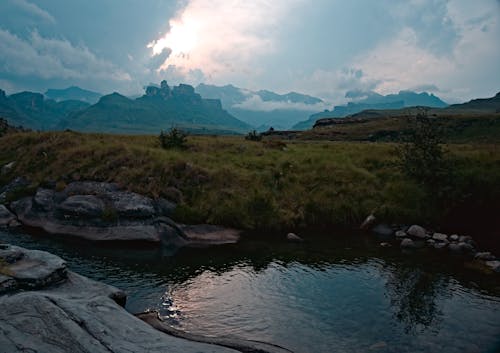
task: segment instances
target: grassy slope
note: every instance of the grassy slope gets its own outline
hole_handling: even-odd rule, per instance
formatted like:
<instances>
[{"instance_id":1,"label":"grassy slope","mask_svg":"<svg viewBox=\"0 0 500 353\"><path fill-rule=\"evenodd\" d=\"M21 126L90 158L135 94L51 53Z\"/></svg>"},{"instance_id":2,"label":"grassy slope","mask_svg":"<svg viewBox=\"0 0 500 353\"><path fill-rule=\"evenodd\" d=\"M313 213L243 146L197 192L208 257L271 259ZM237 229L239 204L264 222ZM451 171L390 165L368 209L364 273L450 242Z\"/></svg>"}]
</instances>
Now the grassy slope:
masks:
<instances>
[{"instance_id":1,"label":"grassy slope","mask_svg":"<svg viewBox=\"0 0 500 353\"><path fill-rule=\"evenodd\" d=\"M191 136L188 150L161 150L155 136L123 136L67 132L43 133L32 132L6 135L0 139L0 165L16 159L17 164L9 174L0 176L0 185L18 175L25 175L37 185L48 181L67 182L74 179L114 181L131 190L153 196L176 197L174 187L182 192L182 201L175 218L187 222L208 222L249 229L294 229L298 227L358 225L366 215L375 209L378 216L388 221L407 222L438 222L449 219L473 224L482 222L489 217L489 212L500 209L500 150L498 145L455 145L447 147L454 164L455 178L446 208L434 204L422 187L409 180L398 170L394 145L383 143L321 142L291 142L284 151L280 142L247 142L241 137L225 137Z\"/></svg>"}]
</instances>

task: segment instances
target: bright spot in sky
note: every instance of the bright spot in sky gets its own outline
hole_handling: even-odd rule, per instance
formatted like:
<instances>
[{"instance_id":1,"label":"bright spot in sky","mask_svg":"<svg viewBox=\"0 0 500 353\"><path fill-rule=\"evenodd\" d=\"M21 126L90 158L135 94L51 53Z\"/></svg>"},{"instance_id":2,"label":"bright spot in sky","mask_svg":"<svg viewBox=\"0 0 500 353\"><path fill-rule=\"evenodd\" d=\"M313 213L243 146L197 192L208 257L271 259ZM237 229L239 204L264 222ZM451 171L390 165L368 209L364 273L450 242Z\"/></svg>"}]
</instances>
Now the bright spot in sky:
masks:
<instances>
[{"instance_id":1,"label":"bright spot in sky","mask_svg":"<svg viewBox=\"0 0 500 353\"><path fill-rule=\"evenodd\" d=\"M161 54L167 48L171 50L171 55L184 57L189 55L190 52L196 47L199 37L198 33L199 27L194 21L184 20L170 20L170 31L161 38L148 44L147 48L152 48L153 55Z\"/></svg>"}]
</instances>

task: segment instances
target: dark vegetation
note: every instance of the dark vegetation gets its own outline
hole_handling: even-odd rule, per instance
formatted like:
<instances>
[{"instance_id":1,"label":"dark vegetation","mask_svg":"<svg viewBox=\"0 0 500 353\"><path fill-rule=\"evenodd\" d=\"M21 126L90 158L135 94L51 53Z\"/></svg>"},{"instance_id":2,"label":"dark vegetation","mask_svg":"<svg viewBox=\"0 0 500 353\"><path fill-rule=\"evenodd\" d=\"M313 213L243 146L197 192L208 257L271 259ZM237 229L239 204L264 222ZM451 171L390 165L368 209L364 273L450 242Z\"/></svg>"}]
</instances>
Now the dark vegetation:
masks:
<instances>
[{"instance_id":1,"label":"dark vegetation","mask_svg":"<svg viewBox=\"0 0 500 353\"><path fill-rule=\"evenodd\" d=\"M186 148L187 139L187 135L180 130L176 128L172 128L168 133L161 131L159 138L160 146L164 149L171 149L175 148L182 149Z\"/></svg>"}]
</instances>

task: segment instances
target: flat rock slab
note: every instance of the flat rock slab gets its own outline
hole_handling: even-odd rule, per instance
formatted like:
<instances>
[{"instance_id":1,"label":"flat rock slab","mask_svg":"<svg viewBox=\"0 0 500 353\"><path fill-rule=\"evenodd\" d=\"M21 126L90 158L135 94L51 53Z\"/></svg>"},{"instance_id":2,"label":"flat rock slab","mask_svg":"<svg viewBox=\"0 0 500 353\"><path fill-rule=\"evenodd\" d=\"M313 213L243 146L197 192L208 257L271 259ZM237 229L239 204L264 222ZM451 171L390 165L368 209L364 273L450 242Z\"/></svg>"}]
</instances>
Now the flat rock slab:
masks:
<instances>
[{"instance_id":1,"label":"flat rock slab","mask_svg":"<svg viewBox=\"0 0 500 353\"><path fill-rule=\"evenodd\" d=\"M189 353L208 352L234 353L239 351L218 345L195 342L166 334L155 329L126 311L120 304L125 304L125 294L116 288L89 279L66 270L65 262L60 258L47 252L25 249L8 245L1 245L0 252L4 273L0 275L0 288L12 288L17 282L34 279L40 281L63 269L64 276L41 287L33 287L0 295L0 352L45 352L50 353L151 352Z\"/></svg>"},{"instance_id":2,"label":"flat rock slab","mask_svg":"<svg viewBox=\"0 0 500 353\"><path fill-rule=\"evenodd\" d=\"M236 243L240 238L240 231L233 229L212 225L179 225L179 229L182 231L183 235L188 241L188 245L194 246L199 245L208 245L223 244Z\"/></svg>"},{"instance_id":3,"label":"flat rock slab","mask_svg":"<svg viewBox=\"0 0 500 353\"><path fill-rule=\"evenodd\" d=\"M27 250L16 246L0 244L0 275L4 278L0 278L1 286L0 293L20 289L37 289L63 281L67 275L66 262L60 258L45 251L31 250Z\"/></svg>"}]
</instances>

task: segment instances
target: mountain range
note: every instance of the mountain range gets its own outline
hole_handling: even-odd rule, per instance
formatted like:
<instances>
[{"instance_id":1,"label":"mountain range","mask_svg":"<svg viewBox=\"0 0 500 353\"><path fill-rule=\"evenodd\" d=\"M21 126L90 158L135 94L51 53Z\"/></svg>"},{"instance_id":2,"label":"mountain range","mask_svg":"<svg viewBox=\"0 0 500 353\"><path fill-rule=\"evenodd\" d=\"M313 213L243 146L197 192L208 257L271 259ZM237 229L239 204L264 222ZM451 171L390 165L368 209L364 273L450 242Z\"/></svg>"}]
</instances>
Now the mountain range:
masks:
<instances>
[{"instance_id":1,"label":"mountain range","mask_svg":"<svg viewBox=\"0 0 500 353\"><path fill-rule=\"evenodd\" d=\"M408 91L401 91L397 94L382 95L372 91L365 92L361 91L351 91L346 93L346 98L354 99L354 101L341 106L334 106L333 111L327 110L311 115L308 120L299 123L293 126L293 130L305 130L313 127L316 121L320 119L333 118L339 118L349 116L367 110L393 110L418 106L424 106L434 108L443 108L449 105L436 96L425 92L419 93Z\"/></svg>"},{"instance_id":2,"label":"mountain range","mask_svg":"<svg viewBox=\"0 0 500 353\"><path fill-rule=\"evenodd\" d=\"M57 102L68 100L77 100L85 102L91 104L96 104L103 94L83 89L75 86L72 86L65 89L48 89L44 94L46 98L51 99Z\"/></svg>"},{"instance_id":3,"label":"mountain range","mask_svg":"<svg viewBox=\"0 0 500 353\"><path fill-rule=\"evenodd\" d=\"M204 99L194 91L192 86L182 84L170 88L166 81L162 81L161 86L148 86L144 95L136 99L131 99L117 93L102 96L95 104L91 105L87 102L75 100L64 100L57 102L53 99L46 99L41 93L24 92L6 96L4 91L0 91L0 117L4 118L12 125L21 125L27 128L42 130L55 130L68 129L89 132L134 133L154 133L174 127L180 128L195 133L242 133L251 130L251 126L235 118L222 108L221 101L214 99ZM78 89L71 88L67 90L49 90L51 97L64 97L74 93L91 92Z\"/></svg>"},{"instance_id":4,"label":"mountain range","mask_svg":"<svg viewBox=\"0 0 500 353\"><path fill-rule=\"evenodd\" d=\"M236 87L232 85L220 86L201 84L196 87L196 91L204 98L219 99L225 109L234 116L261 131L267 130L271 127L278 129L288 129L298 122L303 120L312 114L324 109L326 104L322 99L315 97L295 92L280 94L271 91L265 90L254 91Z\"/></svg>"}]
</instances>

